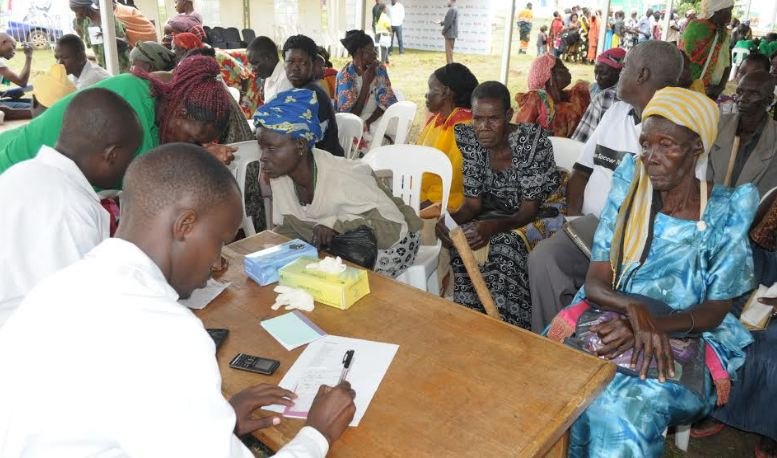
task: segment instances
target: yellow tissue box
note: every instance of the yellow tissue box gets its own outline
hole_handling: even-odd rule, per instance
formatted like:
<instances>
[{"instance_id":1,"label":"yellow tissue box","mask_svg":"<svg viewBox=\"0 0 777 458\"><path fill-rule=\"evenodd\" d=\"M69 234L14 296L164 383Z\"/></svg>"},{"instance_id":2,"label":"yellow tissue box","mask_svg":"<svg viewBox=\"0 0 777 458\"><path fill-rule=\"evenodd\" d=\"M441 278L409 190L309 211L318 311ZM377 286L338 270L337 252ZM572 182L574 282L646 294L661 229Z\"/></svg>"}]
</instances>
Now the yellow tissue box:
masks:
<instances>
[{"instance_id":1,"label":"yellow tissue box","mask_svg":"<svg viewBox=\"0 0 777 458\"><path fill-rule=\"evenodd\" d=\"M346 310L359 300L370 292L367 271L348 266L345 271L339 274L332 274L305 268L309 264L318 262L319 258L302 257L280 268L279 285L303 289L313 296L316 301L342 310Z\"/></svg>"}]
</instances>

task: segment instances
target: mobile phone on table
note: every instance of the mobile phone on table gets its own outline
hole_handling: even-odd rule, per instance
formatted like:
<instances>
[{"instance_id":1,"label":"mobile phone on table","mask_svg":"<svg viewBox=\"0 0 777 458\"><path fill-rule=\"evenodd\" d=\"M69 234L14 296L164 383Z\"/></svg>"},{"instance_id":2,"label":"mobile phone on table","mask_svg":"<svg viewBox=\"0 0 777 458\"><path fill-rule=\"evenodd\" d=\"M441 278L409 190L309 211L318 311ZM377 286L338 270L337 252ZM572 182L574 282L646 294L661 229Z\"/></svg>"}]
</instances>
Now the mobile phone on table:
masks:
<instances>
[{"instance_id":1,"label":"mobile phone on table","mask_svg":"<svg viewBox=\"0 0 777 458\"><path fill-rule=\"evenodd\" d=\"M280 365L279 361L246 354L242 353L238 353L231 361L229 365L232 368L260 374L265 375L272 375Z\"/></svg>"},{"instance_id":2,"label":"mobile phone on table","mask_svg":"<svg viewBox=\"0 0 777 458\"><path fill-rule=\"evenodd\" d=\"M218 350L229 333L229 329L206 329L206 330L214 342L217 350Z\"/></svg>"}]
</instances>

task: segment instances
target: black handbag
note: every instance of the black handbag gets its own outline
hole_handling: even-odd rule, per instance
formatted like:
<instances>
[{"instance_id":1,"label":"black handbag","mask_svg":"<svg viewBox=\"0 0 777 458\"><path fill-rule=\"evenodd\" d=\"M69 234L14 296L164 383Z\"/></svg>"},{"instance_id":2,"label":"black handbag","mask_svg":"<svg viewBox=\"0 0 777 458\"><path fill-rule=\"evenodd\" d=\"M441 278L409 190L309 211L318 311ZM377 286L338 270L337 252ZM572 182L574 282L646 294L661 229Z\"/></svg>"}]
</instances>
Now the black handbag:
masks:
<instances>
[{"instance_id":1,"label":"black handbag","mask_svg":"<svg viewBox=\"0 0 777 458\"><path fill-rule=\"evenodd\" d=\"M372 230L366 226L361 226L356 229L333 237L326 251L334 255L358 265L369 269L373 269L377 259L377 240Z\"/></svg>"}]
</instances>

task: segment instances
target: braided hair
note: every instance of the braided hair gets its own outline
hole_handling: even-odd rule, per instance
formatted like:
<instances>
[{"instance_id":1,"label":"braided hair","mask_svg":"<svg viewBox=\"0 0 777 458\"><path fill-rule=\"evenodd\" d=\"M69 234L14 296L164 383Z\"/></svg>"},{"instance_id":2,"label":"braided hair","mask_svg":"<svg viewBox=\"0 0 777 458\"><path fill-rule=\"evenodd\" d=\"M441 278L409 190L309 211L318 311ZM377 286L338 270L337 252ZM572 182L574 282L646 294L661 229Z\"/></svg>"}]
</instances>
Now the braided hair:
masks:
<instances>
[{"instance_id":1,"label":"braided hair","mask_svg":"<svg viewBox=\"0 0 777 458\"><path fill-rule=\"evenodd\" d=\"M160 139L162 143L168 137L175 111L184 107L188 119L214 125L218 133L217 137L221 137L229 122L231 106L230 96L223 83L218 78L220 71L219 65L214 58L205 56L193 56L183 60L176 68L171 81L166 83L143 71L137 71L136 75L149 81L151 85L151 95L157 98L158 107L156 114L156 122L160 129Z\"/></svg>"}]
</instances>

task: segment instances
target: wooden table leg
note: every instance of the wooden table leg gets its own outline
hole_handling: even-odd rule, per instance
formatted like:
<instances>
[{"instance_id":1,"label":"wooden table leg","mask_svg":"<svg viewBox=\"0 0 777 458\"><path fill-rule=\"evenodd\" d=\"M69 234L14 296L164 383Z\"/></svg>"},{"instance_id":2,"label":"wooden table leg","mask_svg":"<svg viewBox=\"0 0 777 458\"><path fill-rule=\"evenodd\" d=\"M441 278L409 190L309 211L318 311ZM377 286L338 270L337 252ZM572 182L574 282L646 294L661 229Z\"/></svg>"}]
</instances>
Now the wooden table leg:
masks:
<instances>
[{"instance_id":1,"label":"wooden table leg","mask_svg":"<svg viewBox=\"0 0 777 458\"><path fill-rule=\"evenodd\" d=\"M552 447L545 456L545 458L567 458L567 451L569 444L569 433L567 430L562 436Z\"/></svg>"}]
</instances>

